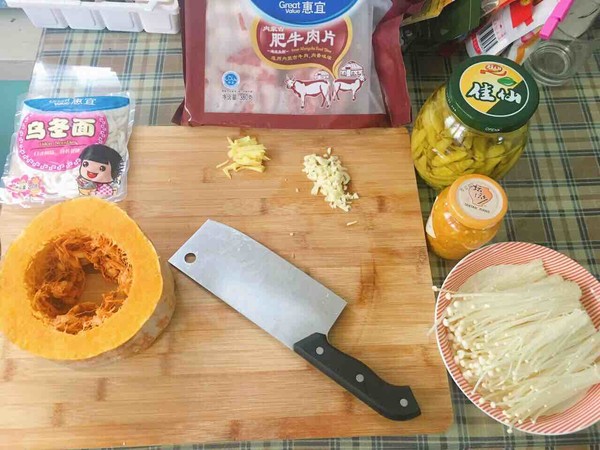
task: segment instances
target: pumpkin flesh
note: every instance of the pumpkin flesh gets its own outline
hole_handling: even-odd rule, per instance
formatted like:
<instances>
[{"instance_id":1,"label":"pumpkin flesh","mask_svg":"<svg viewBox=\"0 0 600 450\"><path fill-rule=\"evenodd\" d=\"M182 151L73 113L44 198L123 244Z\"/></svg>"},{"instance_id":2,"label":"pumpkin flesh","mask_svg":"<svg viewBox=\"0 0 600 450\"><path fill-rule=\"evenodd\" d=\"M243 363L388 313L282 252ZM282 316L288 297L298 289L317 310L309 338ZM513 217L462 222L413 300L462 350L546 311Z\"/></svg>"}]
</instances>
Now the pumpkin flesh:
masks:
<instances>
[{"instance_id":1,"label":"pumpkin flesh","mask_svg":"<svg viewBox=\"0 0 600 450\"><path fill-rule=\"evenodd\" d=\"M38 215L7 250L0 271L0 330L16 345L39 356L57 360L80 361L103 356L115 359L149 346L169 322L175 305L173 280L168 266L161 263L154 247L133 220L118 206L96 198L80 198L52 206ZM81 298L85 287L86 272L93 268L117 288L96 299Z\"/></svg>"}]
</instances>

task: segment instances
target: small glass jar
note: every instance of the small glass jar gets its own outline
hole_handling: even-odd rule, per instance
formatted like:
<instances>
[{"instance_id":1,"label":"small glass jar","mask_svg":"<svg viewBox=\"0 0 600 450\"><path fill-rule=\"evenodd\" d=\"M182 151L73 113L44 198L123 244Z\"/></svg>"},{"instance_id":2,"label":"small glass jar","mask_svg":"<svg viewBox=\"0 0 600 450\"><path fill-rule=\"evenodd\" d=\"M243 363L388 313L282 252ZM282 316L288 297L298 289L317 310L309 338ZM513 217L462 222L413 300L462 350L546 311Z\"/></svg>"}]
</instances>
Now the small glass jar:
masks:
<instances>
[{"instance_id":1,"label":"small glass jar","mask_svg":"<svg viewBox=\"0 0 600 450\"><path fill-rule=\"evenodd\" d=\"M593 53L600 47L600 40L596 24L596 20L600 13L600 0L575 0L571 6L568 13L560 23L549 40L538 40L531 48L531 54L525 59L524 66L532 75L539 84L550 86L558 86L566 83L571 80L586 62L593 57Z\"/></svg>"},{"instance_id":2,"label":"small glass jar","mask_svg":"<svg viewBox=\"0 0 600 450\"><path fill-rule=\"evenodd\" d=\"M411 141L412 156L417 172L433 188L440 190L448 186L461 176L476 173L500 179L514 166L525 149L528 138L528 122L537 108L539 101L539 92L534 80L522 67L505 58L486 55L469 59L459 66L445 85L437 89L428 99L419 113L414 125Z\"/></svg>"},{"instance_id":3,"label":"small glass jar","mask_svg":"<svg viewBox=\"0 0 600 450\"><path fill-rule=\"evenodd\" d=\"M437 197L426 225L427 240L432 250L441 258L452 260L460 259L472 251L482 246L494 238L507 211L508 203L505 192L497 182L485 176L475 174L461 177L454 182L451 186L444 189Z\"/></svg>"}]
</instances>

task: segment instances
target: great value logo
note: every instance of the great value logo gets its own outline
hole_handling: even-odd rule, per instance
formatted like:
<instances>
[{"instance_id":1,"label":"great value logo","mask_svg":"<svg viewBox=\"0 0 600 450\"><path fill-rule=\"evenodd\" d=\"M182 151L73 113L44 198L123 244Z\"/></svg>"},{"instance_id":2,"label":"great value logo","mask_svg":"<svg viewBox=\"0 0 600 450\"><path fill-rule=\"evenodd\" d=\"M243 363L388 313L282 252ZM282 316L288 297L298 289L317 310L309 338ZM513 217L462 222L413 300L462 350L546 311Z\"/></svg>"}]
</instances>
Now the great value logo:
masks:
<instances>
[{"instance_id":1,"label":"great value logo","mask_svg":"<svg viewBox=\"0 0 600 450\"><path fill-rule=\"evenodd\" d=\"M345 14L353 8L360 0L313 0L309 1L263 0L250 0L258 9L271 19L282 24L298 27L322 24L329 22Z\"/></svg>"}]
</instances>

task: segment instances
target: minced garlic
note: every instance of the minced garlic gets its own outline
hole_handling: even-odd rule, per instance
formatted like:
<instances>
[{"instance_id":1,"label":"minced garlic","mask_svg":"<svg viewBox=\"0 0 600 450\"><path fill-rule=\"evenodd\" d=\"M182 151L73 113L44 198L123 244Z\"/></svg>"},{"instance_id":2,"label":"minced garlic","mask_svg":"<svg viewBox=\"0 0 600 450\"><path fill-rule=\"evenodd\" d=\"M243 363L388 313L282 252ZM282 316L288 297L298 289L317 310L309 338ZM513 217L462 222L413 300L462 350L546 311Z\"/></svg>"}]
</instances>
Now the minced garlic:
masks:
<instances>
[{"instance_id":1,"label":"minced garlic","mask_svg":"<svg viewBox=\"0 0 600 450\"><path fill-rule=\"evenodd\" d=\"M351 193L347 192L349 184L351 180L350 176L338 157L331 155L332 148L328 148L326 153L322 156L314 154L305 156L303 172L307 174L308 179L314 182L311 194L317 196L319 192L325 197L325 201L329 203L332 208L340 208L347 213L351 208L352 201L359 198L358 193Z\"/></svg>"}]
</instances>

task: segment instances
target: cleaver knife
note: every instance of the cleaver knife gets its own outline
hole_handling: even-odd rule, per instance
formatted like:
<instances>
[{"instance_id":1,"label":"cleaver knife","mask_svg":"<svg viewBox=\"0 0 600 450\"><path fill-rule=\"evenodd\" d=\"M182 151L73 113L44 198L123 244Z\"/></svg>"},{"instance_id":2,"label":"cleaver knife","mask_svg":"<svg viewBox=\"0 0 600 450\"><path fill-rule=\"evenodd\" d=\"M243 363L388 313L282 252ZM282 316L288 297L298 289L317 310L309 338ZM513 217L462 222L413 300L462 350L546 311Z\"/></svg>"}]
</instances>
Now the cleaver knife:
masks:
<instances>
[{"instance_id":1,"label":"cleaver knife","mask_svg":"<svg viewBox=\"0 0 600 450\"><path fill-rule=\"evenodd\" d=\"M282 258L248 236L230 227L215 221L209 220L170 258L168 262L284 344L380 414L392 420L408 420L420 415L420 409L410 387L393 385L386 382L363 363L333 347L328 341L328 333L345 307L346 302L334 293Z\"/></svg>"}]
</instances>

